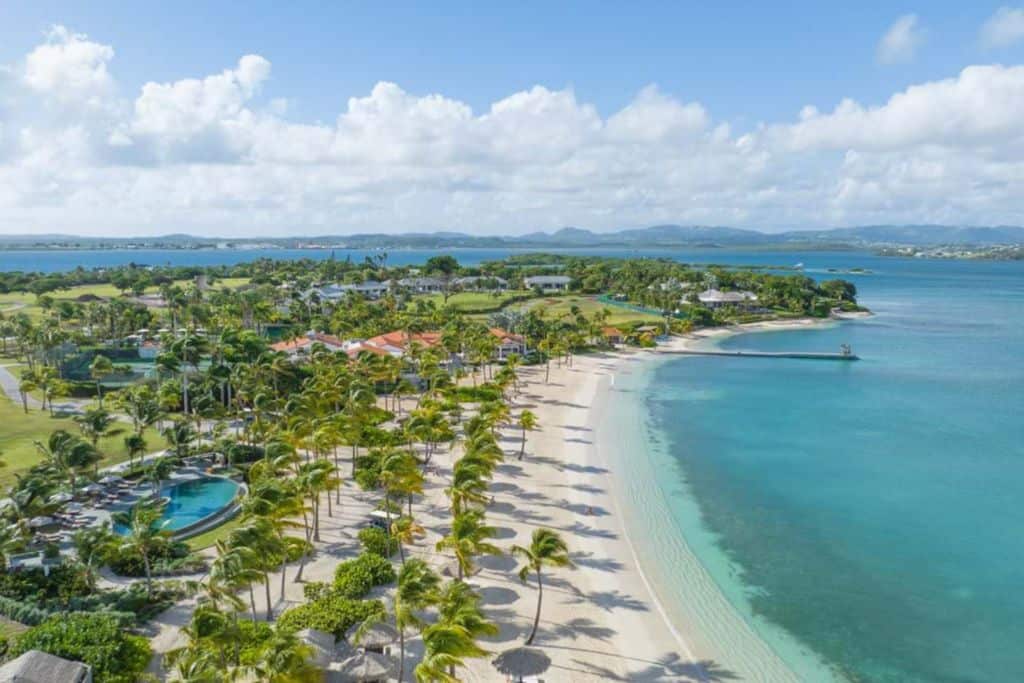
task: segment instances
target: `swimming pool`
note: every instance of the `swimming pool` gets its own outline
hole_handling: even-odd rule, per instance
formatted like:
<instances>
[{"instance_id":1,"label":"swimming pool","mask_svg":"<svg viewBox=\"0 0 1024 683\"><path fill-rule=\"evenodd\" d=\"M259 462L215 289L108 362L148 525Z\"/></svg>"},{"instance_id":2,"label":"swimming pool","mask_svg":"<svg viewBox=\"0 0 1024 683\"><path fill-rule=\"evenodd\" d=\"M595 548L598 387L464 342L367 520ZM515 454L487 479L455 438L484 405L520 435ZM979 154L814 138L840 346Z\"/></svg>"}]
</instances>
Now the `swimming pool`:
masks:
<instances>
[{"instance_id":1,"label":"swimming pool","mask_svg":"<svg viewBox=\"0 0 1024 683\"><path fill-rule=\"evenodd\" d=\"M160 521L164 530L175 532L192 525L220 511L230 504L239 490L239 484L224 478L206 477L161 487L160 495L168 501ZM128 530L120 525L114 525L114 531L124 536Z\"/></svg>"}]
</instances>

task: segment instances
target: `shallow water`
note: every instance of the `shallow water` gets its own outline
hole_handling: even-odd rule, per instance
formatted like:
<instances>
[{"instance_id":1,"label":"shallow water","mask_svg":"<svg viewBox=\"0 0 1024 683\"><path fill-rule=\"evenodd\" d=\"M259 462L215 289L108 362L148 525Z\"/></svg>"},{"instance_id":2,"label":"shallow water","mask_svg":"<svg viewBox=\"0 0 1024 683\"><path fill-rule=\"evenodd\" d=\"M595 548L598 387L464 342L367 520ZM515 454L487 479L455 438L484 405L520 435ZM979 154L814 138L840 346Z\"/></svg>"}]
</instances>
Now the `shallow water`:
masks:
<instances>
[{"instance_id":1,"label":"shallow water","mask_svg":"<svg viewBox=\"0 0 1024 683\"><path fill-rule=\"evenodd\" d=\"M856 363L768 359L684 358L660 364L639 396L647 412L651 436L664 444L647 455L656 462L667 456L654 480L665 493L677 525L724 592L788 662L802 658L798 648L775 628L780 626L853 679L876 681L983 681L1024 679L1024 592L1024 510L1020 505L1024 474L1024 263L940 262L877 259L875 274L856 278L863 302L878 314L872 319L822 329L742 335L721 342L729 349L833 351L846 342L864 359Z\"/></svg>"}]
</instances>

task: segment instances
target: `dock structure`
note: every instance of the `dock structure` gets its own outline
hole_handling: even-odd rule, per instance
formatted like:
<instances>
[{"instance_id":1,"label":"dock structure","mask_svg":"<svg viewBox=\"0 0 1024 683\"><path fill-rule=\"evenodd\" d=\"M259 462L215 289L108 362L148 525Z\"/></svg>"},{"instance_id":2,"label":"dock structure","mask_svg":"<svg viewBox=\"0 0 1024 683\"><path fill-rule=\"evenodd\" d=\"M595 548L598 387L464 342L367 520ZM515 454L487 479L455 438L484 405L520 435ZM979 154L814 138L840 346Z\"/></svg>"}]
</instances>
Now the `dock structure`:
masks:
<instances>
[{"instance_id":1,"label":"dock structure","mask_svg":"<svg viewBox=\"0 0 1024 683\"><path fill-rule=\"evenodd\" d=\"M855 361L861 358L849 351L844 351L835 353L823 352L771 352L736 350L660 350L661 353L680 355L733 357L776 358L840 361Z\"/></svg>"}]
</instances>

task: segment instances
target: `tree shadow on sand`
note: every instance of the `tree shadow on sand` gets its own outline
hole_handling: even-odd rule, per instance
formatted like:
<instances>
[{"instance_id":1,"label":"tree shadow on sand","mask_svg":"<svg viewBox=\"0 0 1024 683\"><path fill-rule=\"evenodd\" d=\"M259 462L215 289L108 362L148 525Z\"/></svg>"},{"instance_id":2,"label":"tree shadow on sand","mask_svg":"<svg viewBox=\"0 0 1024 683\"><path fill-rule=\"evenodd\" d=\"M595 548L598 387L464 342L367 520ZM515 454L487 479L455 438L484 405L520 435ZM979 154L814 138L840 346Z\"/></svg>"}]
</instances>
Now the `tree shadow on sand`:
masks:
<instances>
[{"instance_id":1,"label":"tree shadow on sand","mask_svg":"<svg viewBox=\"0 0 1024 683\"><path fill-rule=\"evenodd\" d=\"M608 557L603 558L594 556L594 554L589 552L581 552L572 554L572 561L579 567L594 569L601 571L614 572L618 572L623 570L625 566L622 562L616 559Z\"/></svg>"},{"instance_id":2,"label":"tree shadow on sand","mask_svg":"<svg viewBox=\"0 0 1024 683\"><path fill-rule=\"evenodd\" d=\"M687 662L679 660L678 655L672 654L657 662L644 662L640 660L632 660L643 664L643 668L630 671L627 676L619 674L612 670L584 659L573 658L571 662L581 668L575 670L593 676L602 680L653 683L671 682L676 683L715 683L725 681L739 680L739 676L733 672L723 668L712 660L703 660L695 662Z\"/></svg>"}]
</instances>

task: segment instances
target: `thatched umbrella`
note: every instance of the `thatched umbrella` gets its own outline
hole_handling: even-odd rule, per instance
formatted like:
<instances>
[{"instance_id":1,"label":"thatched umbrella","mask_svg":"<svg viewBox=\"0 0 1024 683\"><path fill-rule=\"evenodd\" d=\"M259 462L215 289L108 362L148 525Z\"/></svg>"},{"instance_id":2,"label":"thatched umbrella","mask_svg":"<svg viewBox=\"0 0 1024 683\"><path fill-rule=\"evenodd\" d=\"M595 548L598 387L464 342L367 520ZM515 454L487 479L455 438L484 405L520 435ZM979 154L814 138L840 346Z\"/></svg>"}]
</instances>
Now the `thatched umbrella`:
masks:
<instances>
[{"instance_id":1,"label":"thatched umbrella","mask_svg":"<svg viewBox=\"0 0 1024 683\"><path fill-rule=\"evenodd\" d=\"M123 481L124 479L123 477L116 475L106 475L99 480L99 483L106 485L117 483Z\"/></svg>"},{"instance_id":2,"label":"thatched umbrella","mask_svg":"<svg viewBox=\"0 0 1024 683\"><path fill-rule=\"evenodd\" d=\"M297 631L296 635L313 650L310 660L320 669L325 669L330 663L334 661L335 639L333 634L315 629L307 629Z\"/></svg>"},{"instance_id":3,"label":"thatched umbrella","mask_svg":"<svg viewBox=\"0 0 1024 683\"><path fill-rule=\"evenodd\" d=\"M59 492L49 497L48 502L56 504L61 504L66 503L73 500L73 496L69 493L65 492Z\"/></svg>"},{"instance_id":4,"label":"thatched umbrella","mask_svg":"<svg viewBox=\"0 0 1024 683\"><path fill-rule=\"evenodd\" d=\"M381 621L365 627L359 634L360 625L353 626L345 635L348 642L373 652L383 652L384 648L398 641L400 633L392 626Z\"/></svg>"},{"instance_id":5,"label":"thatched umbrella","mask_svg":"<svg viewBox=\"0 0 1024 683\"><path fill-rule=\"evenodd\" d=\"M394 674L396 663L392 658L378 653L359 651L354 655L338 663L332 663L328 669L327 680L333 683L363 683L373 681L383 681Z\"/></svg>"},{"instance_id":6,"label":"thatched umbrella","mask_svg":"<svg viewBox=\"0 0 1024 683\"><path fill-rule=\"evenodd\" d=\"M85 493L90 494L96 494L104 492L104 487L94 483L86 486L82 489Z\"/></svg>"},{"instance_id":7,"label":"thatched umbrella","mask_svg":"<svg viewBox=\"0 0 1024 683\"><path fill-rule=\"evenodd\" d=\"M551 660L545 653L538 649L529 647L518 647L504 652L492 661L492 665L502 674L513 676L520 682L527 676L537 676L547 671L551 664Z\"/></svg>"}]
</instances>

